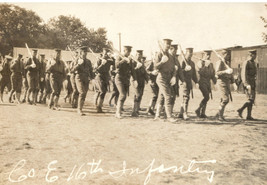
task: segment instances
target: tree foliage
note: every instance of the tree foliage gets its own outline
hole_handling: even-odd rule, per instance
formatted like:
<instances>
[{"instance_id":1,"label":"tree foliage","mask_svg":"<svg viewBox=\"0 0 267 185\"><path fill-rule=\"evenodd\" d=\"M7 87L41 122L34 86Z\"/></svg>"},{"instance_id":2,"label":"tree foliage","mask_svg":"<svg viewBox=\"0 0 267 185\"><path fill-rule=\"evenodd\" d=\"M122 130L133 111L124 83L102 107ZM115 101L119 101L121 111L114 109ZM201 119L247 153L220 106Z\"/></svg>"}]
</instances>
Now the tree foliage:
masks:
<instances>
[{"instance_id":1,"label":"tree foliage","mask_svg":"<svg viewBox=\"0 0 267 185\"><path fill-rule=\"evenodd\" d=\"M264 42L267 43L267 31L266 29L266 32L263 32L262 35ZM267 22L267 18L265 18L262 16L260 17L264 23L264 27L267 29ZM265 4L266 10L267 8L267 4Z\"/></svg>"},{"instance_id":2,"label":"tree foliage","mask_svg":"<svg viewBox=\"0 0 267 185\"><path fill-rule=\"evenodd\" d=\"M62 15L50 19L46 25L41 18L34 12L11 4L0 4L0 53L5 54L12 53L12 47L25 47L25 43L28 43L29 47L46 48L51 49L55 48L66 49L68 45L71 49L75 49L80 46L83 45L89 46L94 52L101 52L103 47L106 47L106 43L107 39L106 36L107 32L104 28L92 29L94 28L89 29L82 23L80 19L73 16L66 16Z\"/></svg>"}]
</instances>

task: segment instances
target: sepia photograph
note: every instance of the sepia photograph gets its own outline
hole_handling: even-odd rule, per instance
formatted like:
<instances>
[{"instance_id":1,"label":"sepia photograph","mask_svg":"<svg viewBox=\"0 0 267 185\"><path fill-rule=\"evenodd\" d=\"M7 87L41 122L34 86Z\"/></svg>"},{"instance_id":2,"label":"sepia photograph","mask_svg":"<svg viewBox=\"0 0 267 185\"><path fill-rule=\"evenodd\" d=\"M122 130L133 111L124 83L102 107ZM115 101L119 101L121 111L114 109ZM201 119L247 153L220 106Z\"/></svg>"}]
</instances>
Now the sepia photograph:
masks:
<instances>
[{"instance_id":1,"label":"sepia photograph","mask_svg":"<svg viewBox=\"0 0 267 185\"><path fill-rule=\"evenodd\" d=\"M254 2L220 1L185 2L179 1L100 1L60 1L56 2L48 1L0 1L0 185L195 185L267 185L267 3L263 1Z\"/></svg>"}]
</instances>

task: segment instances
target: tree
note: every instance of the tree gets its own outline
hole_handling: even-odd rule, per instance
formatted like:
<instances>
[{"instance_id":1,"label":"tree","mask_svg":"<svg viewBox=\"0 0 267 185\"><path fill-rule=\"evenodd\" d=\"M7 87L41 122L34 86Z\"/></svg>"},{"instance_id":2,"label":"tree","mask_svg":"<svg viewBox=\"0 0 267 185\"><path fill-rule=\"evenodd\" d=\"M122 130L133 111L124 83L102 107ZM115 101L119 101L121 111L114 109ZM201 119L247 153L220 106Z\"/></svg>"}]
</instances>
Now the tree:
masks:
<instances>
[{"instance_id":1,"label":"tree","mask_svg":"<svg viewBox=\"0 0 267 185\"><path fill-rule=\"evenodd\" d=\"M25 42L31 47L38 47L39 42L38 42L40 34L43 33L45 28L42 20L35 12L28 10L15 5L9 4L0 4L0 52L4 55L12 52L12 47L25 47Z\"/></svg>"},{"instance_id":2,"label":"tree","mask_svg":"<svg viewBox=\"0 0 267 185\"><path fill-rule=\"evenodd\" d=\"M265 43L267 43L267 32L266 30L266 33L262 33L262 36ZM263 26L267 29L267 19L261 16L260 18L261 18L265 25ZM267 8L267 4L265 4L266 10Z\"/></svg>"},{"instance_id":3,"label":"tree","mask_svg":"<svg viewBox=\"0 0 267 185\"><path fill-rule=\"evenodd\" d=\"M50 31L50 37L54 38L52 43L53 47L57 47L65 49L66 49L68 45L71 49L75 49L80 46L83 45L89 46L94 52L98 52L102 51L102 48L106 46L106 30L103 28L99 28L95 31L94 29L90 29L90 30L82 23L80 19L73 16L68 16L60 15L60 16L50 19L47 25L48 31L49 33Z\"/></svg>"}]
</instances>

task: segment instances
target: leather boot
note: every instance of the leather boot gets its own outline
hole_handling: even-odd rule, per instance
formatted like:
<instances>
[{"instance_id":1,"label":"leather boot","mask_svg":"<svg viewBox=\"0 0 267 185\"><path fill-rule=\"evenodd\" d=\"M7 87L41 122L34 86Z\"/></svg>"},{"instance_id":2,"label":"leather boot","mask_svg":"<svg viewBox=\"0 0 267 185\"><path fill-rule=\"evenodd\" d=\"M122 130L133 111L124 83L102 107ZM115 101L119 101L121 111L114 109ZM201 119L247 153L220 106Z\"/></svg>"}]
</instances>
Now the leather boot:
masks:
<instances>
[{"instance_id":1,"label":"leather boot","mask_svg":"<svg viewBox=\"0 0 267 185\"><path fill-rule=\"evenodd\" d=\"M138 106L138 102L134 101L133 110L131 114L132 117L138 117L138 112L137 114Z\"/></svg>"},{"instance_id":2,"label":"leather boot","mask_svg":"<svg viewBox=\"0 0 267 185\"><path fill-rule=\"evenodd\" d=\"M241 108L237 110L238 114L240 118L243 118L242 114L245 108L246 108L250 105L249 104L247 101Z\"/></svg>"},{"instance_id":3,"label":"leather boot","mask_svg":"<svg viewBox=\"0 0 267 185\"><path fill-rule=\"evenodd\" d=\"M104 99L100 98L99 97L99 102L97 106L97 113L105 113L102 111L102 107L103 105Z\"/></svg>"},{"instance_id":4,"label":"leather boot","mask_svg":"<svg viewBox=\"0 0 267 185\"><path fill-rule=\"evenodd\" d=\"M160 115L162 111L163 107L162 104L161 106L159 102L157 105L157 107L156 112L154 120L156 120L160 119Z\"/></svg>"},{"instance_id":5,"label":"leather boot","mask_svg":"<svg viewBox=\"0 0 267 185\"><path fill-rule=\"evenodd\" d=\"M205 104L202 106L200 118L207 118L206 114L205 113L207 104Z\"/></svg>"},{"instance_id":6,"label":"leather boot","mask_svg":"<svg viewBox=\"0 0 267 185\"><path fill-rule=\"evenodd\" d=\"M178 115L178 118L183 118L184 109L183 104L180 109L180 111Z\"/></svg>"},{"instance_id":7,"label":"leather boot","mask_svg":"<svg viewBox=\"0 0 267 185\"><path fill-rule=\"evenodd\" d=\"M245 119L250 120L256 120L251 116L252 110L253 103L252 105L252 103L248 103L250 104L246 107L248 107L247 110L247 118Z\"/></svg>"},{"instance_id":8,"label":"leather boot","mask_svg":"<svg viewBox=\"0 0 267 185\"><path fill-rule=\"evenodd\" d=\"M117 109L116 112L115 117L121 119L122 118L121 114L122 104L124 104L120 101L118 101L116 109Z\"/></svg>"},{"instance_id":9,"label":"leather boot","mask_svg":"<svg viewBox=\"0 0 267 185\"><path fill-rule=\"evenodd\" d=\"M78 100L78 106L77 111L80 116L84 116L85 115L82 110L84 105L84 100L80 100L79 102Z\"/></svg>"},{"instance_id":10,"label":"leather boot","mask_svg":"<svg viewBox=\"0 0 267 185\"><path fill-rule=\"evenodd\" d=\"M21 104L20 99L21 93L16 93L16 100L18 104Z\"/></svg>"},{"instance_id":11,"label":"leather boot","mask_svg":"<svg viewBox=\"0 0 267 185\"><path fill-rule=\"evenodd\" d=\"M190 119L189 118L187 114L188 108L188 104L185 104L184 107L183 119L186 120Z\"/></svg>"}]
</instances>

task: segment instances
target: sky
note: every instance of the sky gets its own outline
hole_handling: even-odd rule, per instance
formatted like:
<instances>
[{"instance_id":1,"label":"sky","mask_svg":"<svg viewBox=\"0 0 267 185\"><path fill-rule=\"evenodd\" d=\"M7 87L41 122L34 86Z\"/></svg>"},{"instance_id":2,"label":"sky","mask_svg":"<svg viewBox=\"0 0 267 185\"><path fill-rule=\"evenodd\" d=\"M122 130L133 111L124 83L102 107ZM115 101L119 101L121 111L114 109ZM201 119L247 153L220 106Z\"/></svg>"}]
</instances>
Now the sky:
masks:
<instances>
[{"instance_id":1,"label":"sky","mask_svg":"<svg viewBox=\"0 0 267 185\"><path fill-rule=\"evenodd\" d=\"M238 45L244 46L263 45L262 32L266 32L266 30L260 16L267 17L267 9L263 3L175 3L114 3L90 3L86 2L78 3L72 3L68 2L62 3L26 3L20 2L15 4L24 8L33 10L46 22L53 17L61 15L71 15L79 18L87 27L96 29L100 27L105 27L107 31L107 38L113 42L115 47L119 50L119 37L118 33L121 33L122 46L127 45L133 46L133 50L143 49L146 56L158 50L158 40L165 38L171 38L174 44L180 43L184 50L186 47L193 47L195 51L199 51L212 48L216 49Z\"/></svg>"}]
</instances>

